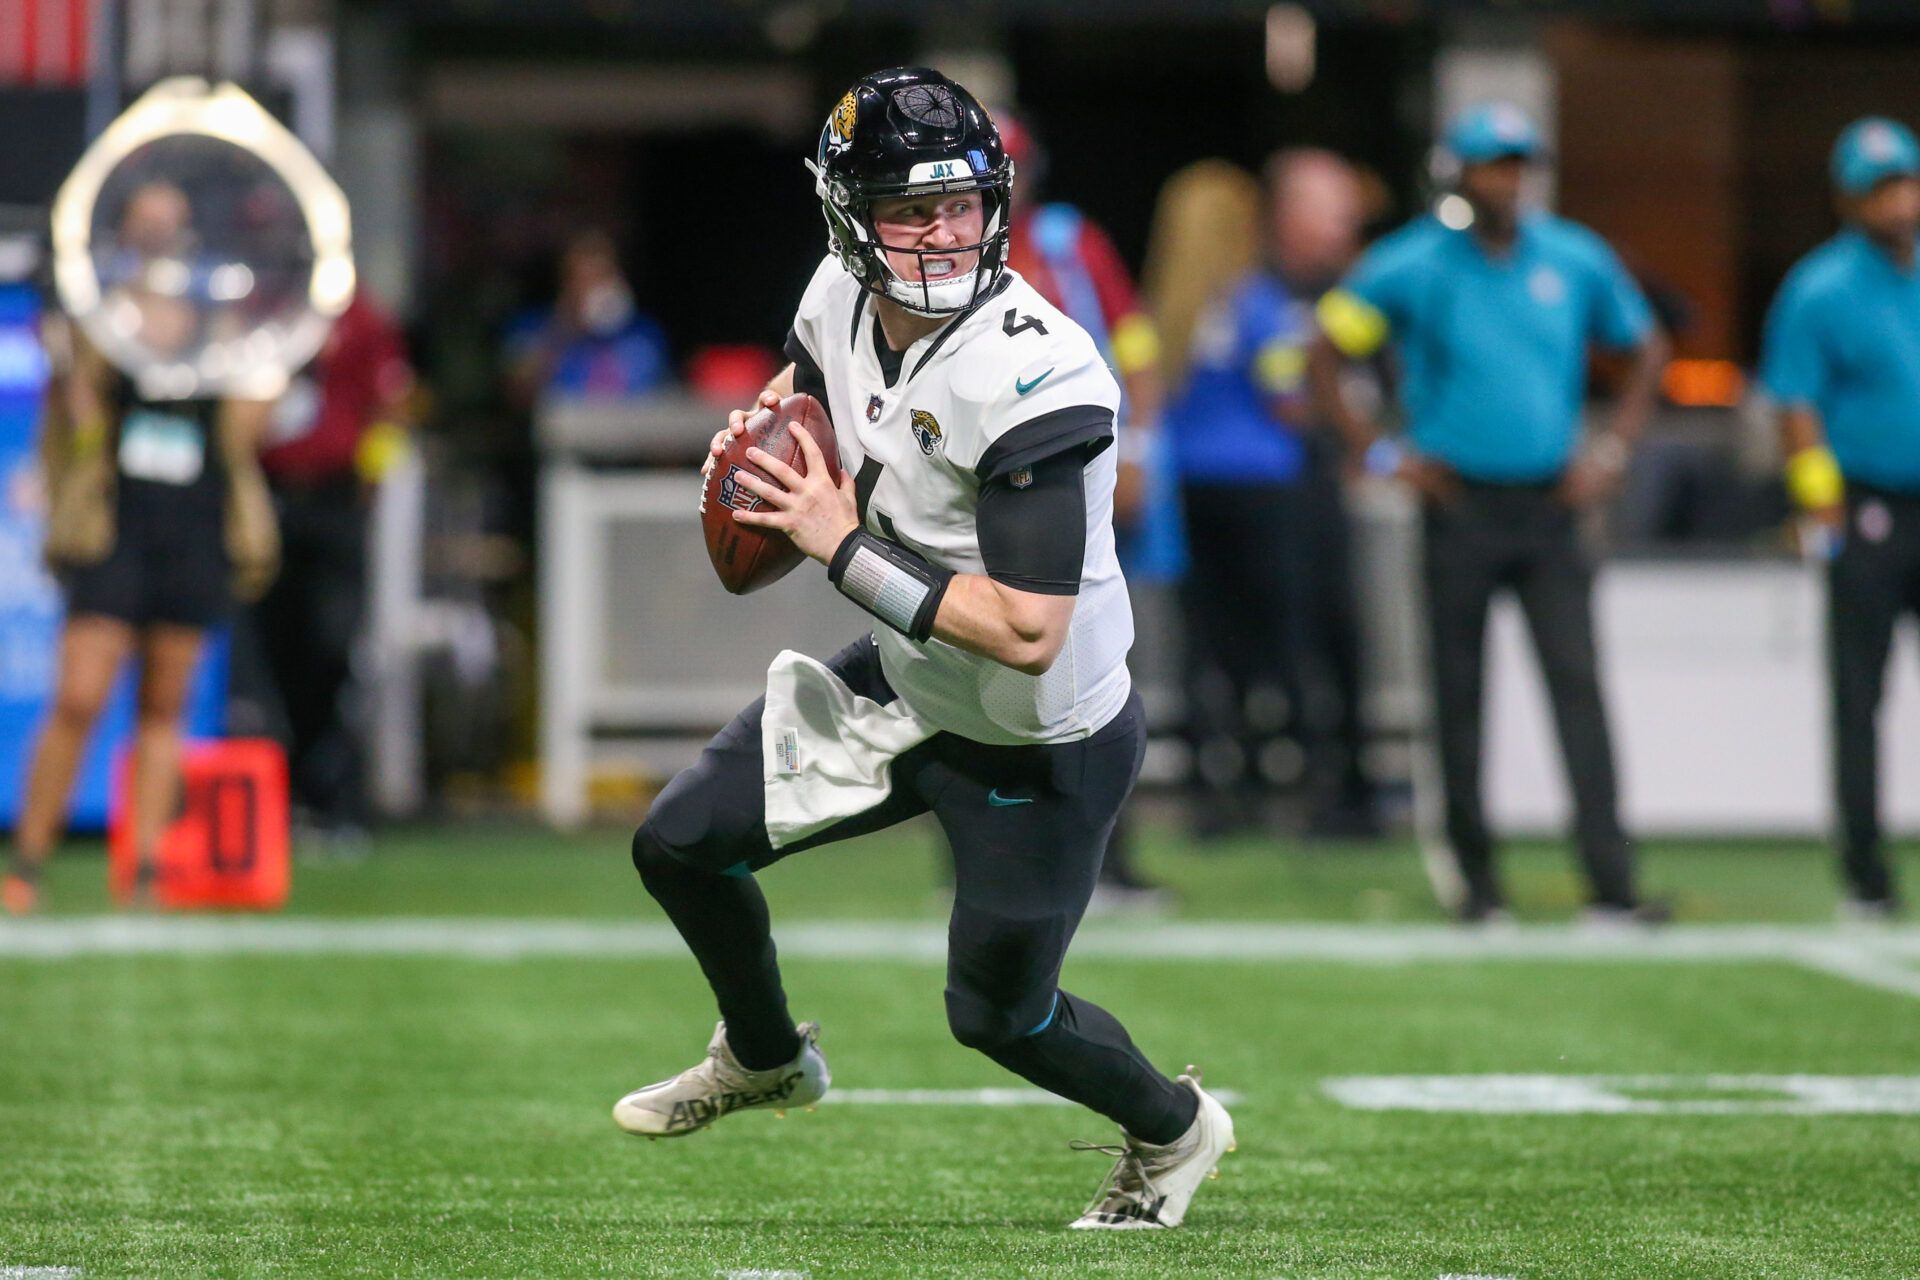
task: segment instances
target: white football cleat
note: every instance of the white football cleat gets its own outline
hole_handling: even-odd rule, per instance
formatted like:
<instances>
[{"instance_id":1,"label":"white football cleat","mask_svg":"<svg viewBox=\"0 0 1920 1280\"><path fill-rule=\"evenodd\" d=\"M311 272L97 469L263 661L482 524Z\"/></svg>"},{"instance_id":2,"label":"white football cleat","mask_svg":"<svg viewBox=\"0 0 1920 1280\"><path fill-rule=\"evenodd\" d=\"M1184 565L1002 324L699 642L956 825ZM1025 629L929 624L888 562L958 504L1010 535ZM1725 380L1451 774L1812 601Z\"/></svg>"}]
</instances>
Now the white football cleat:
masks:
<instances>
[{"instance_id":1,"label":"white football cleat","mask_svg":"<svg viewBox=\"0 0 1920 1280\"><path fill-rule=\"evenodd\" d=\"M800 1051L788 1065L756 1072L741 1066L727 1042L725 1023L716 1026L705 1060L677 1075L631 1092L616 1103L611 1114L622 1130L651 1139L683 1136L699 1131L734 1111L771 1108L782 1116L788 1107L812 1108L829 1089L831 1074L818 1045L819 1027L814 1023L801 1023L796 1029L802 1041Z\"/></svg>"},{"instance_id":2,"label":"white football cleat","mask_svg":"<svg viewBox=\"0 0 1920 1280\"><path fill-rule=\"evenodd\" d=\"M1124 1146L1108 1146L1075 1142L1075 1149L1100 1151L1118 1157L1115 1165L1086 1211L1069 1226L1077 1230L1133 1230L1174 1228L1181 1224L1193 1195L1202 1181L1214 1175L1221 1157L1236 1147L1232 1120L1224 1107L1201 1087L1198 1070L1190 1065L1177 1081L1197 1094L1199 1106L1194 1122L1184 1135L1165 1145L1145 1144L1123 1130Z\"/></svg>"}]
</instances>

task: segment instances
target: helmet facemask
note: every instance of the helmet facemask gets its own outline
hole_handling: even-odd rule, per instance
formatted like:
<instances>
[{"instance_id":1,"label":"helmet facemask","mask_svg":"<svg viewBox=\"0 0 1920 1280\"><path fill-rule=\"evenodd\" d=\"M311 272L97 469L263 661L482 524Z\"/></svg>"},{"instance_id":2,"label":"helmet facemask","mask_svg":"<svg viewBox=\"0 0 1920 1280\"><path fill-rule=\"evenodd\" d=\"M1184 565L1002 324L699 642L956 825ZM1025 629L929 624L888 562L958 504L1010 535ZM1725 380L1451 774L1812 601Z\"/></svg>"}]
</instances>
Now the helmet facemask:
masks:
<instances>
[{"instance_id":1,"label":"helmet facemask","mask_svg":"<svg viewBox=\"0 0 1920 1280\"><path fill-rule=\"evenodd\" d=\"M1012 163L981 175L918 183L854 187L842 179L830 179L819 165L808 160L829 229L830 248L865 290L887 298L913 314L929 317L949 316L969 309L989 293L1004 271L1007 251ZM977 191L983 206L983 233L978 242L934 249L890 247L882 241L871 212L876 202L902 196L942 197ZM897 272L888 259L889 254L912 256L923 268L927 259L977 257L971 269L930 281L921 270L919 279L909 279Z\"/></svg>"}]
</instances>

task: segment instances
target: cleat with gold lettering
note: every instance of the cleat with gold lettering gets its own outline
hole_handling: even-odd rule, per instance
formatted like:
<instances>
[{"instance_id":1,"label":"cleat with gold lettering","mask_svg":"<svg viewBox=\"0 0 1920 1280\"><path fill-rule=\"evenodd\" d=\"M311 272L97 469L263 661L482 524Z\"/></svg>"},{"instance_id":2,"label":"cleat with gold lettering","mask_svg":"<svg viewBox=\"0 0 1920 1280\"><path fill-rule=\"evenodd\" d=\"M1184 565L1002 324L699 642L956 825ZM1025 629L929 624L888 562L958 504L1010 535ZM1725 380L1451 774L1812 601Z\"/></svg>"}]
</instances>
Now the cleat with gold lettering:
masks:
<instances>
[{"instance_id":1,"label":"cleat with gold lettering","mask_svg":"<svg viewBox=\"0 0 1920 1280\"><path fill-rule=\"evenodd\" d=\"M725 1115L749 1109L771 1109L781 1118L790 1107L803 1106L810 1111L831 1085L830 1071L818 1045L819 1027L811 1022L797 1027L802 1047L791 1062L765 1071L751 1071L741 1065L728 1044L724 1021L717 1026L704 1061L668 1079L641 1088L621 1098L612 1109L615 1122L626 1132L651 1138L678 1137L703 1130Z\"/></svg>"}]
</instances>

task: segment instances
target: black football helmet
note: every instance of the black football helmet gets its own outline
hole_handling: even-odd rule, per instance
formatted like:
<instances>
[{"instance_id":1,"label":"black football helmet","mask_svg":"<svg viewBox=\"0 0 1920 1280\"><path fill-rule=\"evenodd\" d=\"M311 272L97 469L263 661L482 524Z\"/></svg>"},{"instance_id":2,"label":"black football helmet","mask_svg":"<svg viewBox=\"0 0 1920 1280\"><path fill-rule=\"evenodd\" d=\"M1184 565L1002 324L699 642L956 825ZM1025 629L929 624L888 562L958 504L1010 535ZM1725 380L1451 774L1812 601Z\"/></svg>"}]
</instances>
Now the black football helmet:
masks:
<instances>
[{"instance_id":1,"label":"black football helmet","mask_svg":"<svg viewBox=\"0 0 1920 1280\"><path fill-rule=\"evenodd\" d=\"M930 68L906 66L865 75L839 99L821 131L816 156L809 164L828 226L830 249L864 288L923 316L940 316L966 310L989 293L1005 269L1013 168L992 118L966 89ZM906 195L939 195L980 191L985 221L982 241L941 250L892 250L927 257L952 257L978 251L979 259L973 271L931 281L902 279L888 264L870 213L874 201Z\"/></svg>"}]
</instances>

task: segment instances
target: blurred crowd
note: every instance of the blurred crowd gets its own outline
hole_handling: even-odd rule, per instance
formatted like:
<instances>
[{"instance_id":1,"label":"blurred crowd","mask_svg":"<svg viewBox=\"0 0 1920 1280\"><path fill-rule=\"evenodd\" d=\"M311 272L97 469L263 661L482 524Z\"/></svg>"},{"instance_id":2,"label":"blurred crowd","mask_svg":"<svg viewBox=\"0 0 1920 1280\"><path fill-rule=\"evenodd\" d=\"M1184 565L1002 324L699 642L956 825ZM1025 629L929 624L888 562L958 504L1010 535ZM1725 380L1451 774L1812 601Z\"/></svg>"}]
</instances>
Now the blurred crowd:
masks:
<instances>
[{"instance_id":1,"label":"blurred crowd","mask_svg":"<svg viewBox=\"0 0 1920 1280\"><path fill-rule=\"evenodd\" d=\"M402 429L415 382L397 324L363 292L335 318L318 355L268 397L230 391L182 395L108 359L86 326L52 309L40 317L47 372L38 439L46 558L64 597L56 680L25 771L0 903L17 914L37 905L41 869L59 838L89 742L129 659L137 669L126 793L138 869L128 890L136 901L155 896L155 848L182 805L183 716L210 638L231 632L226 728L282 739L303 836L313 846L351 851L365 840L364 733L354 666L365 611L369 496L405 445ZM222 313L222 271L251 271L244 263L208 267L204 229L186 192L168 181L148 181L127 195L104 258L105 312L158 359L182 355L233 316Z\"/></svg>"},{"instance_id":2,"label":"blurred crowd","mask_svg":"<svg viewBox=\"0 0 1920 1280\"><path fill-rule=\"evenodd\" d=\"M1390 202L1380 178L1328 150L1284 149L1257 174L1213 158L1183 167L1161 189L1138 284L1097 219L1050 184L1044 140L1015 110L996 113L1018 171L1011 265L1094 336L1124 385L1117 529L1128 579L1177 599L1180 634L1142 637L1178 649L1190 828L1201 839L1271 828L1278 792L1298 829L1331 837L1370 837L1400 812L1370 773L1350 509L1356 488L1391 485L1418 503L1424 541L1425 622L1447 833L1463 920L1499 919L1506 909L1480 794L1486 622L1492 597L1510 591L1523 609L1550 693L1575 805L1575 839L1600 916L1659 919L1636 887L1594 647L1587 516L1620 496L1670 352L1656 302L1597 234L1535 208L1529 196L1545 150L1536 122L1507 104L1464 111L1443 136L1447 175L1429 211L1382 236ZM322 353L273 403L165 399L141 388L57 319L45 326L53 365L42 442L50 500L48 549L68 598L57 695L35 751L6 885L8 907L30 910L87 735L126 656L142 661L134 785L148 847L170 804L186 678L209 631L237 620L236 699L246 726L284 739L303 826L324 847L355 848L368 822L355 642L364 625L370 500L423 404L399 327L364 290L336 323ZM1902 125L1874 119L1836 144L1832 176L1848 229L1790 281L1773 322L1764 379L1784 410L1785 492L1810 516L1835 585L1834 691L1847 889L1859 911L1891 912L1896 898L1880 849L1872 729L1894 617L1920 605L1920 433L1920 294L1911 253L1920 211L1920 150ZM558 245L551 298L514 313L495 335L497 393L527 431L542 404L568 399L630 400L684 387L665 327L635 292L612 233L582 227ZM193 216L176 190L138 191L123 213L123 253L185 261ZM1124 821L1109 854L1105 891L1121 902L1164 899L1133 867ZM739 363L686 361L693 390L738 397ZM1871 299L1880 342L1845 298ZM530 491L508 528L531 538ZM1591 368L1610 407L1590 411Z\"/></svg>"}]
</instances>

